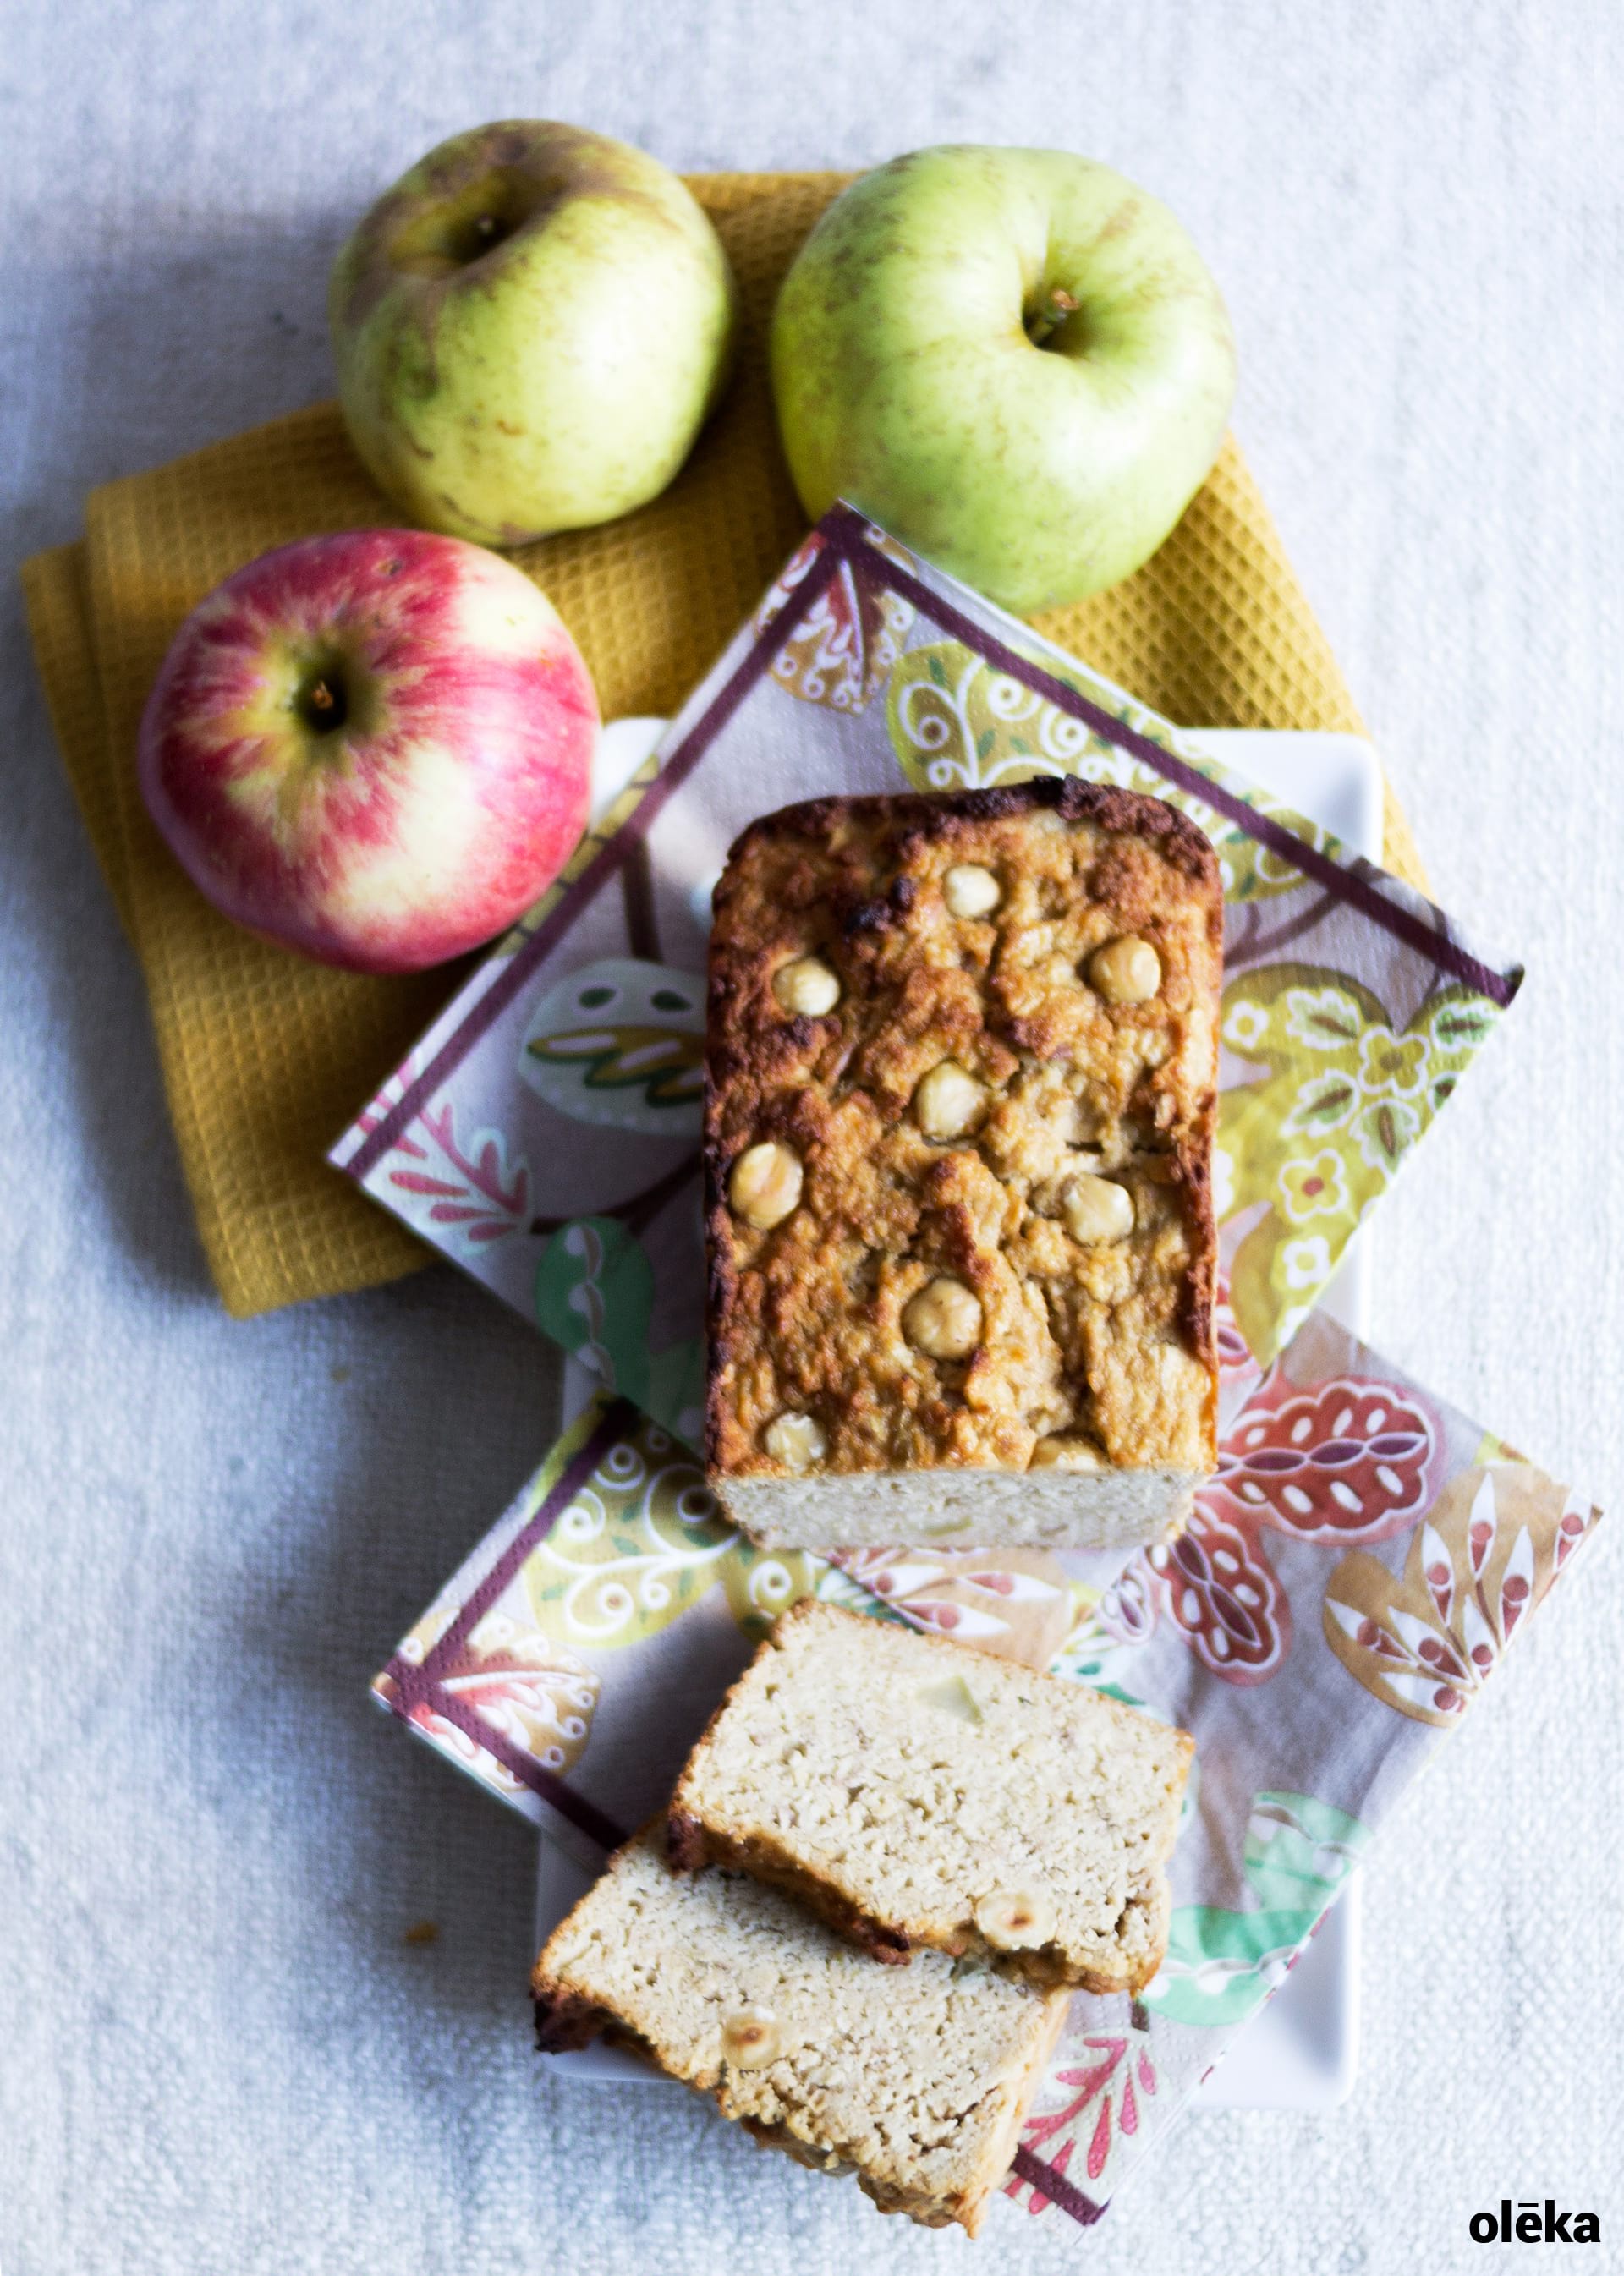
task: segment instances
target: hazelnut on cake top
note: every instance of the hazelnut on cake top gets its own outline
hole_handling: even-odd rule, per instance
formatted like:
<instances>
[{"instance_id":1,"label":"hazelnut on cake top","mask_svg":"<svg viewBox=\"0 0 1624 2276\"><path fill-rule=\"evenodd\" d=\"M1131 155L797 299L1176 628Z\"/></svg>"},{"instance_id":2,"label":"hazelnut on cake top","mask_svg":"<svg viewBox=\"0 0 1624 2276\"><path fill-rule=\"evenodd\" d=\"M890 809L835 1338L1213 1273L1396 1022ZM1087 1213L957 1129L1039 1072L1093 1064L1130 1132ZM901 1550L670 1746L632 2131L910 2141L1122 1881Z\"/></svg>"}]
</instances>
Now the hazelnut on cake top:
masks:
<instances>
[{"instance_id":1,"label":"hazelnut on cake top","mask_svg":"<svg viewBox=\"0 0 1624 2276\"><path fill-rule=\"evenodd\" d=\"M830 798L790 808L752 824L735 844L714 897L707 1047L708 1464L724 1506L761 1540L810 1548L905 1540L1087 1547L1152 1540L1181 1518L1215 1459L1214 1235L1210 1180L1224 919L1219 871L1205 836L1161 800L1080 781L1048 779L962 795Z\"/></svg>"}]
</instances>

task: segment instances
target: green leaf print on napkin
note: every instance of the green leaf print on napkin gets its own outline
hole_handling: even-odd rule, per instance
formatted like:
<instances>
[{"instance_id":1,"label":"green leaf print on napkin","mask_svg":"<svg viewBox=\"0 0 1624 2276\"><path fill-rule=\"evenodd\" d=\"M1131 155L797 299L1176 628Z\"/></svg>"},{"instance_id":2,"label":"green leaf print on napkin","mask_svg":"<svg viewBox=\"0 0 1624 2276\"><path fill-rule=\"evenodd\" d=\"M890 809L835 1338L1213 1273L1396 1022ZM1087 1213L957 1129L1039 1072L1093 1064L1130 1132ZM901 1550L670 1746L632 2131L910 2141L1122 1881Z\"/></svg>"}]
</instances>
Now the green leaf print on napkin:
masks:
<instances>
[{"instance_id":1,"label":"green leaf print on napkin","mask_svg":"<svg viewBox=\"0 0 1624 2276\"><path fill-rule=\"evenodd\" d=\"M689 1445L697 1445L702 1426L703 1355L701 1339L682 1339L656 1354L648 1346L654 1292L653 1270L641 1243L626 1226L610 1217L575 1219L555 1233L537 1265L534 1290L535 1311L543 1331L591 1366L607 1389L623 1394Z\"/></svg>"},{"instance_id":2,"label":"green leaf print on napkin","mask_svg":"<svg viewBox=\"0 0 1624 2276\"><path fill-rule=\"evenodd\" d=\"M1261 845L1218 811L1010 674L1000 671L962 641L945 641L915 647L902 656L890 677L886 730L900 769L913 788L929 791L959 791L1016 784L1039 777L1077 777L1158 797L1184 813L1207 834L1218 855L1227 903L1250 902L1302 886L1302 874L1289 860ZM1079 671L1057 673L1052 658L1034 656L1032 664L1213 782L1224 782L1226 770L1172 736L1165 723L1113 687ZM1332 842L1328 833L1288 807L1248 785L1250 803L1320 851Z\"/></svg>"},{"instance_id":3,"label":"green leaf print on napkin","mask_svg":"<svg viewBox=\"0 0 1624 2276\"><path fill-rule=\"evenodd\" d=\"M639 1415L610 1446L520 1569L525 1608L541 1635L580 1651L618 1650L658 1635L718 1589L735 1623L752 1641L761 1641L778 1614L814 1591L879 1615L885 1609L814 1553L763 1550L734 1530L722 1512L694 1455L646 1415ZM573 1453L607 1409L607 1394L599 1394L560 1446ZM590 1668L565 1655L566 1661L596 1683Z\"/></svg>"},{"instance_id":4,"label":"green leaf print on napkin","mask_svg":"<svg viewBox=\"0 0 1624 2276\"><path fill-rule=\"evenodd\" d=\"M1242 1912L1211 1907L1182 1907L1173 1913L1166 1958L1142 1999L1150 2008L1180 2022L1206 2027L1229 2026L1246 2019L1274 1989L1358 1860L1369 1833L1357 1818L1311 1796L1267 1790L1255 1795L1242 1852L1243 1870L1260 1908Z\"/></svg>"},{"instance_id":5,"label":"green leaf print on napkin","mask_svg":"<svg viewBox=\"0 0 1624 2276\"><path fill-rule=\"evenodd\" d=\"M1037 777L1081 774L1115 780L1125 763L1152 784L1149 772L1046 698L992 665L962 641L945 641L914 648L902 656L892 673L887 695L887 731L895 756L913 788L928 791L958 792L1021 783Z\"/></svg>"},{"instance_id":6,"label":"green leaf print on napkin","mask_svg":"<svg viewBox=\"0 0 1624 2276\"><path fill-rule=\"evenodd\" d=\"M634 1026L581 1030L532 1039L525 1047L535 1058L563 1065L581 1065L588 1089L636 1089L651 1106L693 1104L702 1097L702 1038L644 1026Z\"/></svg>"},{"instance_id":7,"label":"green leaf print on napkin","mask_svg":"<svg viewBox=\"0 0 1624 2276\"><path fill-rule=\"evenodd\" d=\"M1230 1051L1268 1070L1261 1080L1226 1089L1220 1095L1215 1195L1220 1222L1266 1203L1265 1214L1241 1239L1229 1266L1230 1301L1237 1324L1256 1359L1266 1365L1294 1333L1337 1264L1360 1222L1448 1097L1497 1015L1486 998L1455 982L1430 995L1402 1029L1395 1030L1388 1010L1368 987L1332 968L1286 962L1243 972L1225 987L1222 1037Z\"/></svg>"},{"instance_id":8,"label":"green leaf print on napkin","mask_svg":"<svg viewBox=\"0 0 1624 2276\"><path fill-rule=\"evenodd\" d=\"M521 1567L526 1601L541 1633L577 1647L624 1647L668 1627L720 1580L738 1543L692 1455L662 1431L641 1419L636 1432L618 1441Z\"/></svg>"}]
</instances>

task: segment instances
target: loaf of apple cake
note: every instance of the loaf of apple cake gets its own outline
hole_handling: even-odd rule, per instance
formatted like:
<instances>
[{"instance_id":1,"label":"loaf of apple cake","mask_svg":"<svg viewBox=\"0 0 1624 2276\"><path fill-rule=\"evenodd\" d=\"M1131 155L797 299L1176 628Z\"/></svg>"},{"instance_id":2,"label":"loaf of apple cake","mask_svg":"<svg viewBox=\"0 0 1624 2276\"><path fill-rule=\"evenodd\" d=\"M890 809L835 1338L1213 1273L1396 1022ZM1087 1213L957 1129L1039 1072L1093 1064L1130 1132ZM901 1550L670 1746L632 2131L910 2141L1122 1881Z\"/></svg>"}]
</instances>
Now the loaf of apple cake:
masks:
<instances>
[{"instance_id":1,"label":"loaf of apple cake","mask_svg":"<svg viewBox=\"0 0 1624 2276\"><path fill-rule=\"evenodd\" d=\"M737 840L714 897L707 1043L708 1467L723 1506L761 1542L813 1549L884 1542L1091 1547L1150 1542L1180 1523L1215 1460L1214 1225L1210 1187L1224 916L1218 865L1203 833L1160 800L1072 778L955 795L820 799L759 820Z\"/></svg>"}]
</instances>

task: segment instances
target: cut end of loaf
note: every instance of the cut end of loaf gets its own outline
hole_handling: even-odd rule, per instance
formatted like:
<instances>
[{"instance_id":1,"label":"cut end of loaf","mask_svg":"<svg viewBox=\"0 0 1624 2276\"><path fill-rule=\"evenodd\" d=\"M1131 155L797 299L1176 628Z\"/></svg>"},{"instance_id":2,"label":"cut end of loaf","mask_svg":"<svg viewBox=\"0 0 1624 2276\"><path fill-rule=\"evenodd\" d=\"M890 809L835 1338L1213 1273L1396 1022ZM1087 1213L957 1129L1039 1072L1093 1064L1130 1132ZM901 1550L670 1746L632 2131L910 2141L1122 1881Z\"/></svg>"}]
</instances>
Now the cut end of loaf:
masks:
<instances>
[{"instance_id":1,"label":"cut end of loaf","mask_svg":"<svg viewBox=\"0 0 1624 2276\"><path fill-rule=\"evenodd\" d=\"M942 1548L1130 1549L1151 1544L1183 1529L1205 1473L1169 1468L1090 1472L967 1468L960 1469L878 1471L854 1476L732 1476L712 1471L710 1481L729 1517L763 1546L820 1551L900 1544Z\"/></svg>"}]
</instances>

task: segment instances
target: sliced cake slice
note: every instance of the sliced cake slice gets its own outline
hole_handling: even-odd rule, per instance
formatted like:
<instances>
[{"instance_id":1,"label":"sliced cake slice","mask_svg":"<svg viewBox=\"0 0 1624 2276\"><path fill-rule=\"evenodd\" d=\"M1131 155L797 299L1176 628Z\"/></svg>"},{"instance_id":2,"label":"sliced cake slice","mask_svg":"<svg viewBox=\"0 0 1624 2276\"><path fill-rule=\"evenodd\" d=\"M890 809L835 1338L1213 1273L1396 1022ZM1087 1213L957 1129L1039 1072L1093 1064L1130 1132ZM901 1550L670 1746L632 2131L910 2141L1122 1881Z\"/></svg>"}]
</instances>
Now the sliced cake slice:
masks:
<instances>
[{"instance_id":1,"label":"sliced cake slice","mask_svg":"<svg viewBox=\"0 0 1624 2276\"><path fill-rule=\"evenodd\" d=\"M581 2045L601 2032L643 2052L672 2076L706 2093L759 2140L820 2171L853 2171L877 2205L934 2227L957 2222L973 2234L1015 2151L1020 2125L1059 2034L1069 2000L931 1953L907 1970L877 1968L782 1893L736 1872L675 1876L663 1856L663 1827L654 1826L628 1844L546 1943L532 1975L539 2045L547 2051Z\"/></svg>"},{"instance_id":2,"label":"sliced cake slice","mask_svg":"<svg viewBox=\"0 0 1624 2276\"><path fill-rule=\"evenodd\" d=\"M720 1862L786 1889L878 1959L906 1960L918 1948L981 1956L1028 1979L1106 1993L1142 1989L1161 1964L1170 1921L1165 1863L1173 1846L1193 1742L1185 1733L1081 1685L886 1621L807 1599L785 1615L717 1711L683 1771L670 1806L671 1856L685 1870Z\"/></svg>"}]
</instances>

